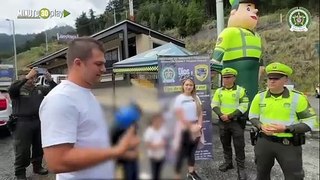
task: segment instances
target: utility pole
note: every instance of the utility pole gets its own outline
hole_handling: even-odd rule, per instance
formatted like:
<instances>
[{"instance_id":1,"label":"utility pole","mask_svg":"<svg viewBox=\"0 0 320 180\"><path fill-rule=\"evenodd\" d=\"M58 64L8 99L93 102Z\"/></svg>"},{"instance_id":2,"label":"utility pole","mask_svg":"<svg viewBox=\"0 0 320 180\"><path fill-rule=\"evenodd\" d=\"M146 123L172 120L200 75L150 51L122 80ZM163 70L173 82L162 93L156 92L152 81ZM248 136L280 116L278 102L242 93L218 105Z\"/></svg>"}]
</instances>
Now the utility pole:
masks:
<instances>
[{"instance_id":1,"label":"utility pole","mask_svg":"<svg viewBox=\"0 0 320 180\"><path fill-rule=\"evenodd\" d=\"M133 6L133 0L129 0L129 14L130 12L129 16L131 21L135 21L134 13Z\"/></svg>"},{"instance_id":2,"label":"utility pole","mask_svg":"<svg viewBox=\"0 0 320 180\"><path fill-rule=\"evenodd\" d=\"M113 9L114 17L114 24L116 24L116 15L115 8Z\"/></svg>"},{"instance_id":3,"label":"utility pole","mask_svg":"<svg viewBox=\"0 0 320 180\"><path fill-rule=\"evenodd\" d=\"M224 13L223 4L223 0L216 0L216 12L217 18L216 22L217 26L217 38L222 31L223 31L224 27ZM218 83L219 85L220 88L222 84L222 79L220 73L219 75L219 79L218 77L219 81Z\"/></svg>"},{"instance_id":4,"label":"utility pole","mask_svg":"<svg viewBox=\"0 0 320 180\"><path fill-rule=\"evenodd\" d=\"M17 62L17 55L16 46L15 31L15 27L14 20L8 19L5 20L11 22L12 22L12 26L13 30L12 29L13 35L13 39L14 57L15 73L15 77L16 81L18 79L18 75Z\"/></svg>"},{"instance_id":5,"label":"utility pole","mask_svg":"<svg viewBox=\"0 0 320 180\"><path fill-rule=\"evenodd\" d=\"M45 35L45 39L46 47L46 55L48 52L48 40L47 33L48 32L44 31Z\"/></svg>"},{"instance_id":6,"label":"utility pole","mask_svg":"<svg viewBox=\"0 0 320 180\"><path fill-rule=\"evenodd\" d=\"M224 13L223 4L223 0L216 0L216 9L217 21L216 19L217 23L217 36L221 33L224 28Z\"/></svg>"}]
</instances>

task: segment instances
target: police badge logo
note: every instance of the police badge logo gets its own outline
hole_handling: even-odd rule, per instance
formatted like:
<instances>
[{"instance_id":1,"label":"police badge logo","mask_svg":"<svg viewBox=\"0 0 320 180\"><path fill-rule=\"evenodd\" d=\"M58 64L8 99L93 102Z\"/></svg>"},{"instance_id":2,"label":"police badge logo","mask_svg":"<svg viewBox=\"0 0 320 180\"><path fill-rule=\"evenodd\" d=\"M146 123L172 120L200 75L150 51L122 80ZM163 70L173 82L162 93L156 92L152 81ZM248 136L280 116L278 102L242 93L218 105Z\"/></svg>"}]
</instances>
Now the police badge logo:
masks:
<instances>
[{"instance_id":1,"label":"police badge logo","mask_svg":"<svg viewBox=\"0 0 320 180\"><path fill-rule=\"evenodd\" d=\"M198 64L200 65L196 65L195 68L195 74L196 78L200 81L204 81L208 76L209 72L209 68L208 65L204 64Z\"/></svg>"},{"instance_id":2,"label":"police badge logo","mask_svg":"<svg viewBox=\"0 0 320 180\"><path fill-rule=\"evenodd\" d=\"M311 21L311 16L310 12L306 9L302 7L295 7L290 10L287 15L287 20L289 24L290 28L290 31L302 32L306 32L307 31Z\"/></svg>"},{"instance_id":3,"label":"police badge logo","mask_svg":"<svg viewBox=\"0 0 320 180\"><path fill-rule=\"evenodd\" d=\"M290 141L286 138L284 138L282 142L284 145L290 145Z\"/></svg>"},{"instance_id":4,"label":"police badge logo","mask_svg":"<svg viewBox=\"0 0 320 180\"><path fill-rule=\"evenodd\" d=\"M176 74L174 69L171 67L165 67L162 71L161 75L162 77L163 83L174 83L175 81Z\"/></svg>"}]
</instances>

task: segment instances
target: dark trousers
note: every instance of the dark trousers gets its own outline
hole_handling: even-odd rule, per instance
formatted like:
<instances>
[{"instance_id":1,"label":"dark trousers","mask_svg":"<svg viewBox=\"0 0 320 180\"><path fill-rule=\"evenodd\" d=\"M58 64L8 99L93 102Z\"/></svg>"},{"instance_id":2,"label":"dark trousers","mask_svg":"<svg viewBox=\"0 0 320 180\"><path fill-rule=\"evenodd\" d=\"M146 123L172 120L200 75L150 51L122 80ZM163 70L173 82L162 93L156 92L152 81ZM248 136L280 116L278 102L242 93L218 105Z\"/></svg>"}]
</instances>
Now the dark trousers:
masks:
<instances>
[{"instance_id":1,"label":"dark trousers","mask_svg":"<svg viewBox=\"0 0 320 180\"><path fill-rule=\"evenodd\" d=\"M150 159L151 165L152 176L152 180L159 180L161 175L162 166L164 161L164 159L156 160L158 159Z\"/></svg>"},{"instance_id":2,"label":"dark trousers","mask_svg":"<svg viewBox=\"0 0 320 180\"><path fill-rule=\"evenodd\" d=\"M137 180L139 179L139 175L138 160L124 160L126 161L122 161L121 163L123 167L123 176L125 180Z\"/></svg>"},{"instance_id":3,"label":"dark trousers","mask_svg":"<svg viewBox=\"0 0 320 180\"><path fill-rule=\"evenodd\" d=\"M285 180L302 180L304 177L304 173L302 165L302 150L301 146L285 145L275 142L270 141L262 137L259 137L256 144L254 148L255 154L255 160L257 167L257 180L270 180L270 174L271 170L274 165L274 160L276 159L281 167L284 174Z\"/></svg>"},{"instance_id":4,"label":"dark trousers","mask_svg":"<svg viewBox=\"0 0 320 180\"><path fill-rule=\"evenodd\" d=\"M26 169L30 164L30 160L34 167L34 168L38 168L42 166L43 151L41 143L40 119L31 119L33 120L28 119L18 118L16 128L17 129L13 132L14 144L15 160L14 165L15 171L15 175L25 175L26 171Z\"/></svg>"},{"instance_id":5,"label":"dark trousers","mask_svg":"<svg viewBox=\"0 0 320 180\"><path fill-rule=\"evenodd\" d=\"M195 164L195 151L196 153L198 142L199 144L200 137L199 137L194 140L192 140L191 133L187 130L186 130L182 132L180 146L179 150L175 169L176 173L180 173L182 166L183 160L186 156L188 159L188 166L194 166Z\"/></svg>"},{"instance_id":6,"label":"dark trousers","mask_svg":"<svg viewBox=\"0 0 320 180\"><path fill-rule=\"evenodd\" d=\"M224 122L220 120L219 122L219 126L220 140L222 144L225 162L228 163L232 164L232 153L231 140L233 141L236 157L237 166L240 170L245 168L245 154L244 149L245 145L244 138L244 130L237 121L225 122Z\"/></svg>"}]
</instances>

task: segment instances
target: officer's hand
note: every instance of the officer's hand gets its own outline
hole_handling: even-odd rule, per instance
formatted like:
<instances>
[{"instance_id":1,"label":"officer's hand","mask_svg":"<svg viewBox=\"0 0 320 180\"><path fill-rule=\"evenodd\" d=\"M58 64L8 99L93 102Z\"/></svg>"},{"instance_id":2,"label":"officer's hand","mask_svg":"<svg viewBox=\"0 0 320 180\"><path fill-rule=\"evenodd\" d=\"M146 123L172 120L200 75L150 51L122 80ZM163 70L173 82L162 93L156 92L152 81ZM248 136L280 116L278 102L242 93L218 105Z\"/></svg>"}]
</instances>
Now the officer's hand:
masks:
<instances>
[{"instance_id":1,"label":"officer's hand","mask_svg":"<svg viewBox=\"0 0 320 180\"><path fill-rule=\"evenodd\" d=\"M53 80L50 73L48 71L44 74L45 78L49 81L52 81Z\"/></svg>"},{"instance_id":2,"label":"officer's hand","mask_svg":"<svg viewBox=\"0 0 320 180\"><path fill-rule=\"evenodd\" d=\"M223 120L222 121L226 122L229 121L228 115L224 115L226 114L223 115L219 117Z\"/></svg>"},{"instance_id":3,"label":"officer's hand","mask_svg":"<svg viewBox=\"0 0 320 180\"><path fill-rule=\"evenodd\" d=\"M37 73L37 69L36 71L37 68L35 67L34 66L26 76L26 79L30 79L34 77L36 77Z\"/></svg>"},{"instance_id":4,"label":"officer's hand","mask_svg":"<svg viewBox=\"0 0 320 180\"><path fill-rule=\"evenodd\" d=\"M262 124L261 127L262 132L267 135L273 135L274 132L275 134L274 130L276 130L268 125Z\"/></svg>"},{"instance_id":5,"label":"officer's hand","mask_svg":"<svg viewBox=\"0 0 320 180\"><path fill-rule=\"evenodd\" d=\"M286 127L286 126L281 124L277 124L271 123L269 126L269 127L274 129L274 131L273 129L274 133L281 133L285 131Z\"/></svg>"},{"instance_id":6,"label":"officer's hand","mask_svg":"<svg viewBox=\"0 0 320 180\"><path fill-rule=\"evenodd\" d=\"M119 154L123 154L130 149L135 148L139 145L140 141L139 137L135 134L135 129L132 125L121 138L117 145L116 146L117 149Z\"/></svg>"}]
</instances>

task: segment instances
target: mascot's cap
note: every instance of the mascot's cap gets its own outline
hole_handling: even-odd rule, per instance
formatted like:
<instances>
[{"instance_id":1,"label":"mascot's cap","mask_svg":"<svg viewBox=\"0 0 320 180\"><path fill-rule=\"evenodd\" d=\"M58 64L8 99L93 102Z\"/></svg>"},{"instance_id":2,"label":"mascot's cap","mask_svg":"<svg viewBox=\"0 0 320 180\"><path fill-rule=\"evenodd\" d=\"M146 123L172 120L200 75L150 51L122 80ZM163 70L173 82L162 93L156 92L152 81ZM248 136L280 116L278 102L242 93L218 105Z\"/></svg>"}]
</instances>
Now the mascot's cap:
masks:
<instances>
[{"instance_id":1,"label":"mascot's cap","mask_svg":"<svg viewBox=\"0 0 320 180\"><path fill-rule=\"evenodd\" d=\"M236 70L232 68L224 68L221 72L222 76L225 76L230 75L237 76L238 73L237 70Z\"/></svg>"},{"instance_id":2,"label":"mascot's cap","mask_svg":"<svg viewBox=\"0 0 320 180\"><path fill-rule=\"evenodd\" d=\"M237 9L240 3L251 3L257 5L258 1L259 0L229 0L230 6L231 4L232 9Z\"/></svg>"},{"instance_id":3,"label":"mascot's cap","mask_svg":"<svg viewBox=\"0 0 320 180\"><path fill-rule=\"evenodd\" d=\"M267 66L266 67L266 72L268 76L270 76L276 74L280 74L284 75L289 76L292 74L293 70L288 66L284 64L277 62L273 62L275 63L272 63Z\"/></svg>"}]
</instances>

